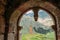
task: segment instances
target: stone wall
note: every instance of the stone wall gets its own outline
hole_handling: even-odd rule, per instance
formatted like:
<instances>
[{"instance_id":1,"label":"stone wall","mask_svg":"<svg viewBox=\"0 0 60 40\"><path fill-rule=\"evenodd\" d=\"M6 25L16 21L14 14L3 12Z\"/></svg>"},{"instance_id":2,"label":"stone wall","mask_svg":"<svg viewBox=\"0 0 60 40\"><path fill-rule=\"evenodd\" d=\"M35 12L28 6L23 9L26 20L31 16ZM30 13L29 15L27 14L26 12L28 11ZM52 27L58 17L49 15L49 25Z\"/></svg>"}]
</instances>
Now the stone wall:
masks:
<instances>
[{"instance_id":1,"label":"stone wall","mask_svg":"<svg viewBox=\"0 0 60 40\"><path fill-rule=\"evenodd\" d=\"M44 9L49 11L49 13L50 11L52 15L54 15L56 22L56 26L57 24L56 28L58 29L57 33L59 34L56 36L60 37L58 36L60 33L58 33L58 32L60 29L59 30L60 23L59 19L60 21L60 10L56 7L50 3L49 2L41 1L35 1L31 0L33 1L29 1L25 3L24 4L19 6L12 14L10 18L10 24L13 24L9 26L12 27L14 26L14 29L18 30L16 29L17 27L17 21L20 16L21 18L21 14L25 14L23 13L25 12L30 8L36 7L37 6ZM16 30L15 33L17 32ZM32 2L32 3L31 4L31 2ZM27 5L28 5L28 6L27 7ZM59 16L58 17L58 15L59 15ZM59 40L60 40L60 39L59 38Z\"/></svg>"},{"instance_id":2,"label":"stone wall","mask_svg":"<svg viewBox=\"0 0 60 40\"><path fill-rule=\"evenodd\" d=\"M4 10L5 6L4 8L5 2L4 0L0 0L0 40L4 40L4 35L5 27L5 23L3 15L4 15Z\"/></svg>"},{"instance_id":3,"label":"stone wall","mask_svg":"<svg viewBox=\"0 0 60 40\"><path fill-rule=\"evenodd\" d=\"M3 40L4 38L4 37L5 25L4 19L0 14L0 40Z\"/></svg>"},{"instance_id":4,"label":"stone wall","mask_svg":"<svg viewBox=\"0 0 60 40\"><path fill-rule=\"evenodd\" d=\"M60 10L56 7L55 6L48 2L45 2L45 1L34 1L33 0L32 1L31 0L19 6L12 14L9 21L10 24L9 24L9 33L8 33L8 40L17 40L17 21L18 21L19 16L21 16L21 14L30 8L35 7L35 6L41 7L49 11L56 17L57 20L56 22L57 22L57 29L59 30L57 32L58 33L57 35L58 35L58 38L60 40ZM4 15L4 5L5 5L5 2L2 1L2 2L0 2L0 40L4 40L4 32L5 32L5 21L4 21L5 19L4 18L3 15ZM3 3L4 5L1 5ZM32 2L32 3L31 2Z\"/></svg>"}]
</instances>

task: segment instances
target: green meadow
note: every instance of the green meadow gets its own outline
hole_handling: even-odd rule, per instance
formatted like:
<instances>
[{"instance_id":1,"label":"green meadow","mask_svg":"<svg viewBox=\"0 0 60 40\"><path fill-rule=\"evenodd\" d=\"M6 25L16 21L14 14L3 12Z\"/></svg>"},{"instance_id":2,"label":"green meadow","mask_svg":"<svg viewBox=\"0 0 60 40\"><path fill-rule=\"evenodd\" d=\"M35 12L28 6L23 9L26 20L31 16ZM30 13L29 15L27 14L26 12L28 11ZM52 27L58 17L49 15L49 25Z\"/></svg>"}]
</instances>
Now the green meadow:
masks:
<instances>
[{"instance_id":1,"label":"green meadow","mask_svg":"<svg viewBox=\"0 0 60 40\"><path fill-rule=\"evenodd\" d=\"M42 34L37 33L35 34L26 34L22 35L22 40L55 40L55 37L54 32L50 32L52 33Z\"/></svg>"}]
</instances>

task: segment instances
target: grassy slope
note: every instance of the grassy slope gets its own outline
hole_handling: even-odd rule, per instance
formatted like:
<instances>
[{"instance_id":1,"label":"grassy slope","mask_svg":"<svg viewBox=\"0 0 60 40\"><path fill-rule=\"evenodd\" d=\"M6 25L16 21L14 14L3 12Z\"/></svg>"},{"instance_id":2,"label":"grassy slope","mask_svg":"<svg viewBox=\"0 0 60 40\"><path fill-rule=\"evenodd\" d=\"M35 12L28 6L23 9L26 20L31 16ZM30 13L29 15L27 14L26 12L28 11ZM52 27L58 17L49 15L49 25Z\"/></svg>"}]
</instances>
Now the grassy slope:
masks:
<instances>
[{"instance_id":1,"label":"grassy slope","mask_svg":"<svg viewBox=\"0 0 60 40\"><path fill-rule=\"evenodd\" d=\"M46 34L28 34L22 35L22 40L55 40L55 36L53 32L51 33L49 33L45 35Z\"/></svg>"}]
</instances>

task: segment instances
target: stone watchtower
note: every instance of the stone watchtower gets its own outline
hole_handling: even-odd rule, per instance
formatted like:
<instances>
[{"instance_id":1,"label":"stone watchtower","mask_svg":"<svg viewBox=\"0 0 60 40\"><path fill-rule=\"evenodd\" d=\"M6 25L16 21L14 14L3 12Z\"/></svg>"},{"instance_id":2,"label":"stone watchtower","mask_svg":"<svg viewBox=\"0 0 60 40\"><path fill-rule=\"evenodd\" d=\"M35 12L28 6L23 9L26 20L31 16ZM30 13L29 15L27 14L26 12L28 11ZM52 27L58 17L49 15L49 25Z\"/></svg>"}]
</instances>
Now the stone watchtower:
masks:
<instances>
[{"instance_id":1,"label":"stone watchtower","mask_svg":"<svg viewBox=\"0 0 60 40\"><path fill-rule=\"evenodd\" d=\"M33 29L31 25L30 24L29 30L30 34L33 34Z\"/></svg>"}]
</instances>

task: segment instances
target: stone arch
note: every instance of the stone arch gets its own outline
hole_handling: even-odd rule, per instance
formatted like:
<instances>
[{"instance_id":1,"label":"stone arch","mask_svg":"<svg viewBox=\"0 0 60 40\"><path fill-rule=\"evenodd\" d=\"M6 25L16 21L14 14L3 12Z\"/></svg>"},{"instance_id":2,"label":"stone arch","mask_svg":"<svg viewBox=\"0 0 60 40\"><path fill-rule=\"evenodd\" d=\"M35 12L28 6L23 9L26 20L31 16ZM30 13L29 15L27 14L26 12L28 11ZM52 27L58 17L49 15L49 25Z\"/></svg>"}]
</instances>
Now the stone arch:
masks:
<instances>
[{"instance_id":1,"label":"stone arch","mask_svg":"<svg viewBox=\"0 0 60 40\"><path fill-rule=\"evenodd\" d=\"M44 1L29 1L19 6L12 14L10 18L9 23L11 23L9 24L9 35L8 35L8 39L11 39L11 40L17 40L16 34L17 35L17 23L19 16L21 16L22 13L24 13L25 11L28 10L29 8L32 8L37 6L37 7L40 7L46 10L47 10L53 14L56 20L57 27L56 28L59 26L59 23L58 23L60 18L59 18L58 14L59 15L59 9L50 3L48 2L44 2ZM12 35L14 35L12 39ZM27 5L29 5L27 6ZM13 34L11 35L11 34ZM16 37L16 38L15 37Z\"/></svg>"}]
</instances>

